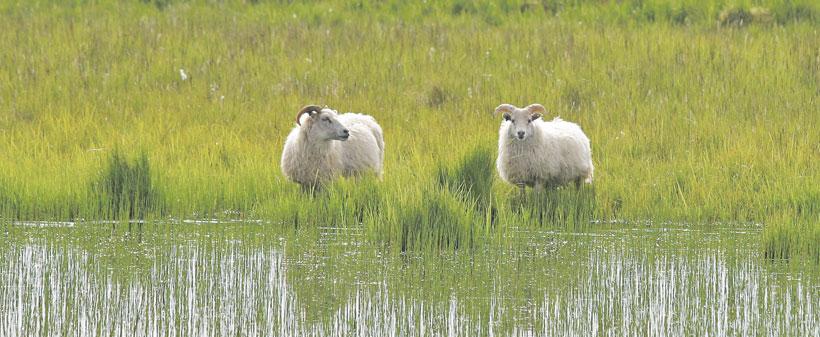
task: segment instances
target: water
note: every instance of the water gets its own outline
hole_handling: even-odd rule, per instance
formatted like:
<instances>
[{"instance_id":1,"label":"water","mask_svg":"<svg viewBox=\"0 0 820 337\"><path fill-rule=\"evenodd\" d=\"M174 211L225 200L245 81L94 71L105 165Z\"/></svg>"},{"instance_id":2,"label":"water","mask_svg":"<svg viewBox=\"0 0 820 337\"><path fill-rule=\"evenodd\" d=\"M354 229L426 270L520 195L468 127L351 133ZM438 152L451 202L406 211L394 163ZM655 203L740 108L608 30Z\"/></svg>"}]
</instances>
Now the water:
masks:
<instances>
[{"instance_id":1,"label":"water","mask_svg":"<svg viewBox=\"0 0 820 337\"><path fill-rule=\"evenodd\" d=\"M759 228L735 225L706 227L623 225L580 232L556 230L513 230L504 238L473 251L400 253L368 242L360 229L327 228L295 230L274 224L204 223L123 226L110 224L20 223L5 226L0 246L0 336L487 336L820 336L820 284L816 266L764 260L759 248Z\"/></svg>"}]
</instances>

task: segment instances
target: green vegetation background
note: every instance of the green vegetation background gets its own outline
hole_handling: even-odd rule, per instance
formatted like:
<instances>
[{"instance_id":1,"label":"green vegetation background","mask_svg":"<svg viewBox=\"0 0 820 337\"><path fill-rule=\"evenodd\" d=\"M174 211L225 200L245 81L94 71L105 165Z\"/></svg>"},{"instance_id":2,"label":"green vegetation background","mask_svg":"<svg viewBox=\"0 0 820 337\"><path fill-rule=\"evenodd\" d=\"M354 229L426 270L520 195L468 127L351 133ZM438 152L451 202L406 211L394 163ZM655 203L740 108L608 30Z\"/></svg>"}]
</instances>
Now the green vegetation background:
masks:
<instances>
[{"instance_id":1,"label":"green vegetation background","mask_svg":"<svg viewBox=\"0 0 820 337\"><path fill-rule=\"evenodd\" d=\"M0 4L0 198L0 211L5 219L228 218L271 218L287 226L323 224L365 226L373 237L398 250L417 245L447 248L467 246L502 235L511 226L610 226L626 221L657 224L672 221L706 225L717 222L765 224L762 246L770 257L788 257L797 252L820 261L820 34L820 5L811 1L633 1L611 2L561 1L391 1L265 2L7 1ZM504 102L520 105L542 102L550 113L580 124L592 140L596 183L580 192L568 189L520 198L515 188L502 183L493 170L499 120L490 115L495 106ZM387 147L385 180L343 180L314 195L304 194L279 173L279 154L297 110L307 103L326 104L340 111L371 113L384 127Z\"/></svg>"}]
</instances>

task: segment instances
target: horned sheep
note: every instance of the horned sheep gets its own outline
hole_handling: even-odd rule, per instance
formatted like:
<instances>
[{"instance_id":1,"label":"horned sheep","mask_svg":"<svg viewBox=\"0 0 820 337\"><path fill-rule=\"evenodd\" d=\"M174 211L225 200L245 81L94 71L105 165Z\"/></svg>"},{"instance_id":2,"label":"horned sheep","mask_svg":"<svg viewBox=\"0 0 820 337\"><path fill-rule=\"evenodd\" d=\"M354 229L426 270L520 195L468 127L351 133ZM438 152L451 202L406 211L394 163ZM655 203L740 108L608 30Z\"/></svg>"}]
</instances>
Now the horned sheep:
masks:
<instances>
[{"instance_id":1,"label":"horned sheep","mask_svg":"<svg viewBox=\"0 0 820 337\"><path fill-rule=\"evenodd\" d=\"M356 176L370 171L380 177L383 171L384 145L382 129L373 117L364 114L352 113L339 114L334 110L313 105L308 105L301 109L296 116L296 125L287 137L281 157L281 170L287 178L307 188L319 187L338 176Z\"/></svg>"},{"instance_id":2,"label":"horned sheep","mask_svg":"<svg viewBox=\"0 0 820 337\"><path fill-rule=\"evenodd\" d=\"M533 187L537 190L556 187L572 182L579 188L583 182L591 183L593 176L590 141L577 124L565 121L558 117L548 122L541 118L542 114L547 112L541 104L532 104L524 108L518 108L510 104L502 104L496 108L494 114L502 113L504 119L501 124L499 132L499 147L496 165L501 178L508 183L520 186L523 194L524 186Z\"/></svg>"}]
</instances>

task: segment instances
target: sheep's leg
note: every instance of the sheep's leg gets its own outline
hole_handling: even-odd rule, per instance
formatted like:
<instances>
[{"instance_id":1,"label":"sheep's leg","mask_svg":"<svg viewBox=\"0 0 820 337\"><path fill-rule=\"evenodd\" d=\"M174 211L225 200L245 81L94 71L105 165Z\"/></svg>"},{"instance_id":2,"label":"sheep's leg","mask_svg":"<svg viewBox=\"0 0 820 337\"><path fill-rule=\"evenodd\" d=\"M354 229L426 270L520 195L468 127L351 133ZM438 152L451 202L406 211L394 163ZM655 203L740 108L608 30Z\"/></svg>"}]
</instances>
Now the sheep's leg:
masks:
<instances>
[{"instance_id":1,"label":"sheep's leg","mask_svg":"<svg viewBox=\"0 0 820 337\"><path fill-rule=\"evenodd\" d=\"M584 178L578 178L575 180L575 184L576 190L580 190L583 185L584 180L582 179Z\"/></svg>"},{"instance_id":2,"label":"sheep's leg","mask_svg":"<svg viewBox=\"0 0 820 337\"><path fill-rule=\"evenodd\" d=\"M523 200L525 196L525 184L519 184L520 198Z\"/></svg>"},{"instance_id":3,"label":"sheep's leg","mask_svg":"<svg viewBox=\"0 0 820 337\"><path fill-rule=\"evenodd\" d=\"M544 191L545 189L545 184L542 182L536 182L534 185L534 191L540 193Z\"/></svg>"}]
</instances>

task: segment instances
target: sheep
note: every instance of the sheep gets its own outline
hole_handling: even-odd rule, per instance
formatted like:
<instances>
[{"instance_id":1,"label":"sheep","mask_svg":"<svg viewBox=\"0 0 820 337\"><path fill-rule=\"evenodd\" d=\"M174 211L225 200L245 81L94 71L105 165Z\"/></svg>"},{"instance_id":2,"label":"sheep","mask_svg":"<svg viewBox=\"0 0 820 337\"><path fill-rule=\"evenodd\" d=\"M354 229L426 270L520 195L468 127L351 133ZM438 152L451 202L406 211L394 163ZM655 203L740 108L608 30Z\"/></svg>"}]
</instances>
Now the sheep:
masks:
<instances>
[{"instance_id":1,"label":"sheep","mask_svg":"<svg viewBox=\"0 0 820 337\"><path fill-rule=\"evenodd\" d=\"M509 104L501 104L495 110L494 114L503 113L503 119L499 132L499 149L496 164L498 173L504 181L519 186L523 195L525 186L534 187L536 191L561 186L574 181L577 188L581 188L582 182L591 183L593 178L593 168L590 143L588 138L577 124L564 121L558 116L548 123L540 118L546 111L541 104L532 104L522 109Z\"/></svg>"},{"instance_id":2,"label":"sheep","mask_svg":"<svg viewBox=\"0 0 820 337\"><path fill-rule=\"evenodd\" d=\"M301 109L296 116L296 125L287 137L281 157L281 170L288 179L299 184L304 188L317 188L340 175L347 177L360 175L367 172L375 173L380 179L383 172L384 146L382 129L373 117L364 114L352 113L339 114L334 110L313 105L308 105Z\"/></svg>"}]
</instances>

